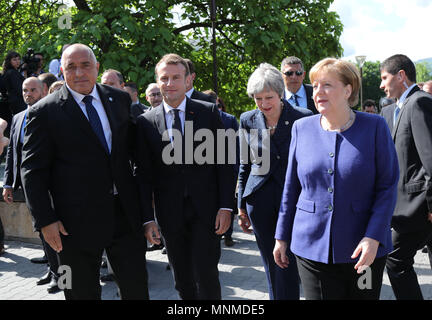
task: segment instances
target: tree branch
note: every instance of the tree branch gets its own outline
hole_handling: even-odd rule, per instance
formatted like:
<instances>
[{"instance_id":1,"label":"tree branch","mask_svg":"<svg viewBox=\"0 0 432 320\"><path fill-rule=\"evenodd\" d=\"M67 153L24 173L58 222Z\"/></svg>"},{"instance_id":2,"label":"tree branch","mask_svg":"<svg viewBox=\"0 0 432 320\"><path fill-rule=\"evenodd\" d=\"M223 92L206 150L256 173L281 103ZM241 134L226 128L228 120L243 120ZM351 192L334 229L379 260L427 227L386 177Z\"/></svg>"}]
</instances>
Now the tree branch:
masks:
<instances>
[{"instance_id":1,"label":"tree branch","mask_svg":"<svg viewBox=\"0 0 432 320\"><path fill-rule=\"evenodd\" d=\"M208 27L210 28L212 26L210 21L208 22L192 23L178 28L173 30L174 35L175 34L179 34L179 33L187 30L196 28L201 27ZM227 19L223 20L217 20L217 24L227 25L232 24L244 24L251 23L251 21L247 21L231 19Z\"/></svg>"}]
</instances>

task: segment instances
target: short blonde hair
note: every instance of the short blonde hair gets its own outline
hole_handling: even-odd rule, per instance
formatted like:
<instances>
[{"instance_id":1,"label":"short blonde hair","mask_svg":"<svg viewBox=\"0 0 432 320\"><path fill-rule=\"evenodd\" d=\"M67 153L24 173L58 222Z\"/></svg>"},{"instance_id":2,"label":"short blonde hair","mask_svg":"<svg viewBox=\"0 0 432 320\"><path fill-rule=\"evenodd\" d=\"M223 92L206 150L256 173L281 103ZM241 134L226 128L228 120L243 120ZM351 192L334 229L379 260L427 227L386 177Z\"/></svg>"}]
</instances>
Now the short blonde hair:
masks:
<instances>
[{"instance_id":1,"label":"short blonde hair","mask_svg":"<svg viewBox=\"0 0 432 320\"><path fill-rule=\"evenodd\" d=\"M360 88L361 83L360 74L357 68L353 63L339 59L333 58L325 58L314 65L311 69L309 73L310 82L313 83L319 74L326 73L332 73L336 75L340 81L346 85L351 85L352 89L351 95L348 99L349 106L352 107L358 103L358 99Z\"/></svg>"}]
</instances>

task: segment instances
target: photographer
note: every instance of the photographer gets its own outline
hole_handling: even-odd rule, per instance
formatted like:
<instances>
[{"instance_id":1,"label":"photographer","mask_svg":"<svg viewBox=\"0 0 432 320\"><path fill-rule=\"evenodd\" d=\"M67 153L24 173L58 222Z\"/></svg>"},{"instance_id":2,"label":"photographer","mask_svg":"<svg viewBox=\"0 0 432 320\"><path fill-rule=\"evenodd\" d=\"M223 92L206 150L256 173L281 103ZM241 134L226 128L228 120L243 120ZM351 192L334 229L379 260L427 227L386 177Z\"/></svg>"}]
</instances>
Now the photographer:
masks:
<instances>
[{"instance_id":1,"label":"photographer","mask_svg":"<svg viewBox=\"0 0 432 320\"><path fill-rule=\"evenodd\" d=\"M37 77L42 73L43 55L40 53L35 53L33 49L32 48L28 48L26 53L23 58L23 62L19 67L18 71L25 77L23 78L33 77Z\"/></svg>"},{"instance_id":2,"label":"photographer","mask_svg":"<svg viewBox=\"0 0 432 320\"><path fill-rule=\"evenodd\" d=\"M22 92L22 84L25 78L18 70L19 70L21 60L20 56L17 52L13 51L9 51L7 54L2 66L3 70L2 75L4 84L6 91L6 96L7 102L9 109L13 115L22 111L26 109L26 105L23 99ZM2 95L3 98L3 92Z\"/></svg>"}]
</instances>

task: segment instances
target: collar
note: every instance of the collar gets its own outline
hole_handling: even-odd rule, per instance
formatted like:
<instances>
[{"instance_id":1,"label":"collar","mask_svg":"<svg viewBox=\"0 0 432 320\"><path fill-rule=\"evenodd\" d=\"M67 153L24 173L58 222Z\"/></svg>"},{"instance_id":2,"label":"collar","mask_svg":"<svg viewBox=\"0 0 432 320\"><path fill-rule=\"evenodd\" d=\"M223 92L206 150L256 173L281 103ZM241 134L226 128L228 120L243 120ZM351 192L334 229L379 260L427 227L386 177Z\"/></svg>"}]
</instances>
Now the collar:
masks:
<instances>
[{"instance_id":1,"label":"collar","mask_svg":"<svg viewBox=\"0 0 432 320\"><path fill-rule=\"evenodd\" d=\"M290 92L286 87L285 89L286 99L288 100L295 94L299 97L302 98L306 97L306 93L303 83L296 93L294 93Z\"/></svg>"},{"instance_id":2,"label":"collar","mask_svg":"<svg viewBox=\"0 0 432 320\"><path fill-rule=\"evenodd\" d=\"M399 99L397 103L397 106L400 108L402 108L403 104L411 90L416 86L416 83L414 83L404 91L404 92Z\"/></svg>"},{"instance_id":3,"label":"collar","mask_svg":"<svg viewBox=\"0 0 432 320\"><path fill-rule=\"evenodd\" d=\"M176 109L185 112L186 106L186 96L184 99L177 108L174 108L170 106L165 102L163 102L163 104L164 110L166 114L169 114L172 109Z\"/></svg>"},{"instance_id":4,"label":"collar","mask_svg":"<svg viewBox=\"0 0 432 320\"><path fill-rule=\"evenodd\" d=\"M186 92L186 96L189 98L191 98L192 93L193 95L194 88L193 87L188 91Z\"/></svg>"},{"instance_id":5,"label":"collar","mask_svg":"<svg viewBox=\"0 0 432 320\"><path fill-rule=\"evenodd\" d=\"M84 95L73 90L69 87L67 83L66 82L66 86L71 93L74 98L77 102L82 102L83 98L87 95ZM101 100L95 85L93 88L92 92L89 95L93 97L94 100L102 101Z\"/></svg>"}]
</instances>

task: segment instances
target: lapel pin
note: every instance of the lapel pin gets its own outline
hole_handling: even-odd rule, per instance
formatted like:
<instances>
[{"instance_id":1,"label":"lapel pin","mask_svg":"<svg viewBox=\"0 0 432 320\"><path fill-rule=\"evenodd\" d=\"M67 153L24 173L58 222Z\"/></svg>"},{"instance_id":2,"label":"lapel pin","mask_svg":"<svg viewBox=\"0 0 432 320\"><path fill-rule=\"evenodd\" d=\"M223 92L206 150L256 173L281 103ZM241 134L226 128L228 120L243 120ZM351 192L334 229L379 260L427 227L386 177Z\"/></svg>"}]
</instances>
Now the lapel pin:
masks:
<instances>
[{"instance_id":1,"label":"lapel pin","mask_svg":"<svg viewBox=\"0 0 432 320\"><path fill-rule=\"evenodd\" d=\"M111 103L113 101L112 97L110 97L108 98Z\"/></svg>"},{"instance_id":2,"label":"lapel pin","mask_svg":"<svg viewBox=\"0 0 432 320\"><path fill-rule=\"evenodd\" d=\"M285 121L285 125L289 125L289 121Z\"/></svg>"}]
</instances>

